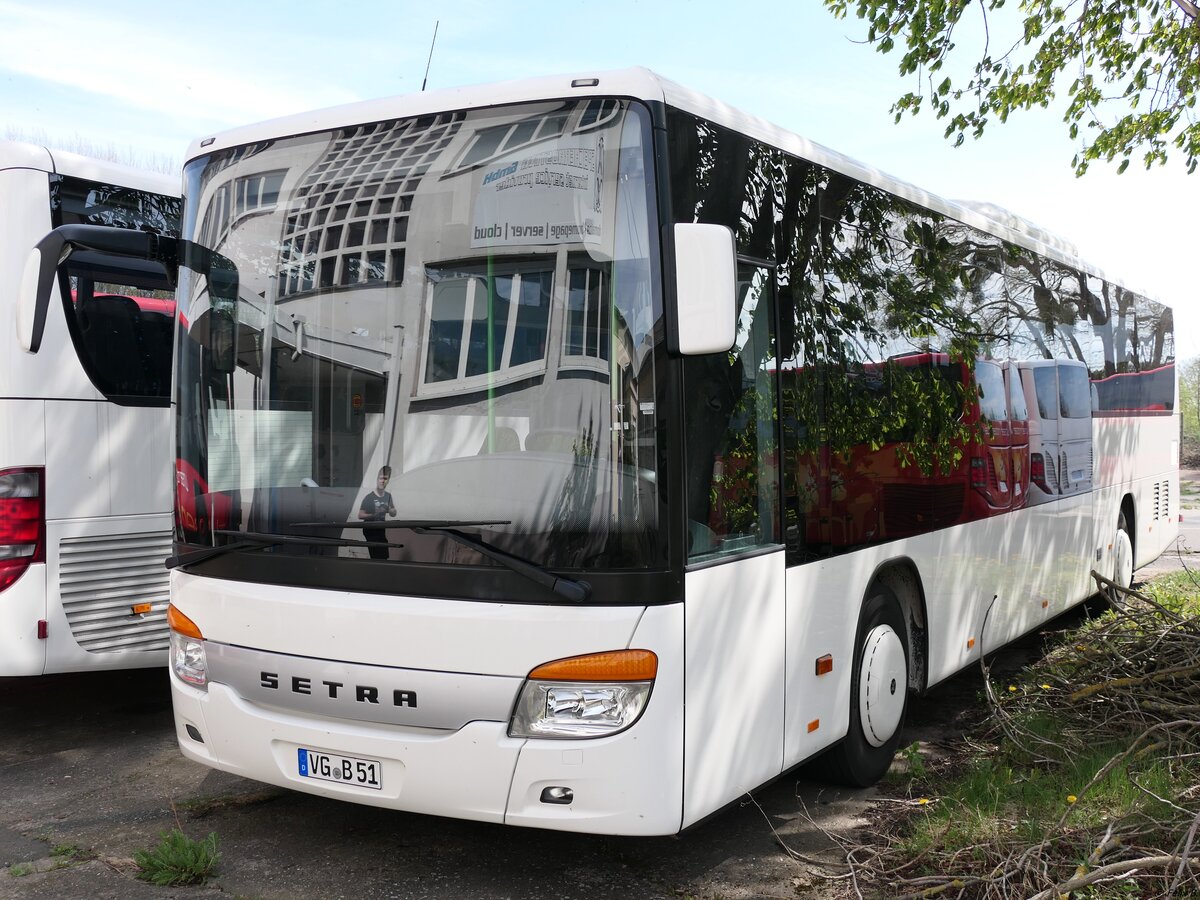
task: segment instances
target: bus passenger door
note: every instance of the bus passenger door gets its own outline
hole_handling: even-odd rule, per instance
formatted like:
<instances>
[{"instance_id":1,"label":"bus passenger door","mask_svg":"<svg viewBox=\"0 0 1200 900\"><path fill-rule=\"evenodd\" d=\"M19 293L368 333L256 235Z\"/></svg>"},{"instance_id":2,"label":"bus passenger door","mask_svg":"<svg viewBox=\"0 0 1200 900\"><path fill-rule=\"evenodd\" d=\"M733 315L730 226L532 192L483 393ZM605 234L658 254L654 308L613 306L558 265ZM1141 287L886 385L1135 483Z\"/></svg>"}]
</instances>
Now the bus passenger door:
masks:
<instances>
[{"instance_id":1,"label":"bus passenger door","mask_svg":"<svg viewBox=\"0 0 1200 900\"><path fill-rule=\"evenodd\" d=\"M738 265L739 314L736 343L730 351L686 358L683 365L687 494L687 570L685 576L685 667L684 828L782 771L784 699L784 555L780 534L777 386L773 313L773 273L763 266Z\"/></svg>"}]
</instances>

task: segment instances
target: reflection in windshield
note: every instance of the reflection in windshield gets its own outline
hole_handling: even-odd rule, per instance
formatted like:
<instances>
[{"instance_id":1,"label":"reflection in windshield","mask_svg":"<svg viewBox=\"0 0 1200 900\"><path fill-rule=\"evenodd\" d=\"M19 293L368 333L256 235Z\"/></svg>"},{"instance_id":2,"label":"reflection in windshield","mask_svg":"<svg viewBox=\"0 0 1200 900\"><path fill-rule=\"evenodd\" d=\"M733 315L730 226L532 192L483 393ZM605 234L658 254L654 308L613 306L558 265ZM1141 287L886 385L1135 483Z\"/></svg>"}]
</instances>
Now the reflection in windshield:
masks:
<instances>
[{"instance_id":1,"label":"reflection in windshield","mask_svg":"<svg viewBox=\"0 0 1200 900\"><path fill-rule=\"evenodd\" d=\"M281 533L292 523L368 520L394 544L385 553L392 561L485 564L480 548L436 531L403 534L388 521L475 521L471 534L504 552L554 568L661 566L665 558L657 517L656 392L662 353L658 302L651 266L657 229L646 179L649 168L648 121L640 107L610 99L434 115L376 123L223 151L190 164L186 174L189 233L238 267L237 309L224 310L202 274L182 271L180 295L187 328L180 349L179 527L184 541L205 546L222 530ZM219 364L220 329L209 327L217 310L237 320L232 366ZM368 559L384 548L336 547L337 556Z\"/></svg>"}]
</instances>

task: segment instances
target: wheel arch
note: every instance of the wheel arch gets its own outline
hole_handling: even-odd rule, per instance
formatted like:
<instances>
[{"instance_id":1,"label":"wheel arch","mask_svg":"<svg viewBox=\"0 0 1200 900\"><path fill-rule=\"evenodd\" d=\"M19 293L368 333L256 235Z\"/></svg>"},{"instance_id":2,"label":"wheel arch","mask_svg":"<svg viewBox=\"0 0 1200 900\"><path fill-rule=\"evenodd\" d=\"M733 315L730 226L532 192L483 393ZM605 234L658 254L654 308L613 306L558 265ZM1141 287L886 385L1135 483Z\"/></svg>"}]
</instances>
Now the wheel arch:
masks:
<instances>
[{"instance_id":1,"label":"wheel arch","mask_svg":"<svg viewBox=\"0 0 1200 900\"><path fill-rule=\"evenodd\" d=\"M889 588L902 606L907 633L905 638L910 657L908 685L909 692L922 693L926 689L928 678L928 613L923 583L915 563L910 557L895 557L879 564L868 581L868 587L861 602L865 603L873 585L879 583Z\"/></svg>"},{"instance_id":2,"label":"wheel arch","mask_svg":"<svg viewBox=\"0 0 1200 900\"><path fill-rule=\"evenodd\" d=\"M1119 512L1124 514L1127 528L1127 532L1136 566L1137 554L1137 533L1136 506L1132 494L1124 493L1119 506Z\"/></svg>"}]
</instances>

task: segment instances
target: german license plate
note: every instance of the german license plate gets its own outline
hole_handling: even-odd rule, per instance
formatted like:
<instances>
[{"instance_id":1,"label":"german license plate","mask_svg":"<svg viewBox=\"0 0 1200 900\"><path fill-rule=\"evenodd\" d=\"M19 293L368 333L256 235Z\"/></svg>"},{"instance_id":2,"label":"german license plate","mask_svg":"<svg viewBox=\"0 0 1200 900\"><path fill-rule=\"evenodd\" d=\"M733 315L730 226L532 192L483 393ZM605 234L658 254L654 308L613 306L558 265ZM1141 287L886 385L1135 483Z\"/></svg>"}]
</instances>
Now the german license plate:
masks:
<instances>
[{"instance_id":1,"label":"german license plate","mask_svg":"<svg viewBox=\"0 0 1200 900\"><path fill-rule=\"evenodd\" d=\"M379 790L382 789L381 777L382 767L379 761L361 758L342 756L304 748L298 748L298 771L300 776Z\"/></svg>"}]
</instances>

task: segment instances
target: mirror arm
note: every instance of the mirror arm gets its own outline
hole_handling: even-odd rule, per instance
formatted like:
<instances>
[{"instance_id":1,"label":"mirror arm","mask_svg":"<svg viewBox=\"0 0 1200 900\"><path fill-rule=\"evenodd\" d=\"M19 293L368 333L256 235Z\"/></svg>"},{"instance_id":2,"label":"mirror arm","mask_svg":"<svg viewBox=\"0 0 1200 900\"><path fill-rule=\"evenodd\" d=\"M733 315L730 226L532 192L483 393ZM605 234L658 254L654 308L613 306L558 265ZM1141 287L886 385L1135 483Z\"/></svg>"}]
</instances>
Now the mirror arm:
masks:
<instances>
[{"instance_id":1,"label":"mirror arm","mask_svg":"<svg viewBox=\"0 0 1200 900\"><path fill-rule=\"evenodd\" d=\"M74 224L61 226L52 230L35 245L38 255L36 268L30 258L22 282L22 294L33 290L34 300L31 324L23 342L30 353L38 353L43 338L52 287L59 268L77 248L162 263L172 283L177 281L179 247L180 241L175 238L151 233L107 226Z\"/></svg>"}]
</instances>

